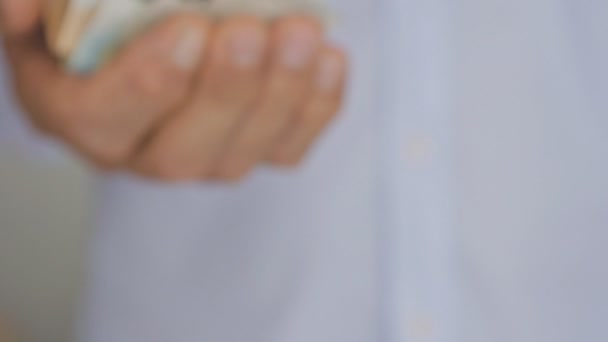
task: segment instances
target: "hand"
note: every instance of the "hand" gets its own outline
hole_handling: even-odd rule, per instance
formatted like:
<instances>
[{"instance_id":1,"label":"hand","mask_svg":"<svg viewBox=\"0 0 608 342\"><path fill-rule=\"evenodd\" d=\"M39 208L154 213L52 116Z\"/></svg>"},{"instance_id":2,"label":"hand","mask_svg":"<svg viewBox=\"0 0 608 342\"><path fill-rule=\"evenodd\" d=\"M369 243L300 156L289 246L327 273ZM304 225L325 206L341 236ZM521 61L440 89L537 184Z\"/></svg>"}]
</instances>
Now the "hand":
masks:
<instances>
[{"instance_id":1,"label":"hand","mask_svg":"<svg viewBox=\"0 0 608 342\"><path fill-rule=\"evenodd\" d=\"M31 119L42 131L60 138L96 165L103 168L127 168L141 175L170 181L217 180L239 180L262 162L290 166L297 165L338 111L341 104L347 70L346 59L341 51L324 42L322 26L314 19L302 16L290 16L268 24L252 17L242 16L215 23L197 15L185 14L170 18L135 41L111 62L91 77L80 77L64 73L45 49L37 27L39 7L33 5L37 0L1 0L5 12L20 13L21 18L4 21L6 46L14 74L16 90Z\"/></svg>"}]
</instances>

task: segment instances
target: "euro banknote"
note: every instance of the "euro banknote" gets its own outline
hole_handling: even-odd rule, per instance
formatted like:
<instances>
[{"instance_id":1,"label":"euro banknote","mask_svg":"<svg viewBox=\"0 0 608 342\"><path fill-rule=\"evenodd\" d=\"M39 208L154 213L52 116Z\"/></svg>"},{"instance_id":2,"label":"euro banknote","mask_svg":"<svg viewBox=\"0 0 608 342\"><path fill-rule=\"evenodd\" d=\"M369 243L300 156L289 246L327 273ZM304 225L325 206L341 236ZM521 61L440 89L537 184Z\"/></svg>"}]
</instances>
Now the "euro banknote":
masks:
<instances>
[{"instance_id":1,"label":"euro banknote","mask_svg":"<svg viewBox=\"0 0 608 342\"><path fill-rule=\"evenodd\" d=\"M47 14L49 45L63 61L68 70L79 73L90 73L98 68L138 34L154 23L173 14L186 11L195 11L214 18L220 18L236 14L250 14L269 19L292 13L305 13L320 17L323 20L327 20L328 16L321 0L47 0L54 1Z\"/></svg>"}]
</instances>

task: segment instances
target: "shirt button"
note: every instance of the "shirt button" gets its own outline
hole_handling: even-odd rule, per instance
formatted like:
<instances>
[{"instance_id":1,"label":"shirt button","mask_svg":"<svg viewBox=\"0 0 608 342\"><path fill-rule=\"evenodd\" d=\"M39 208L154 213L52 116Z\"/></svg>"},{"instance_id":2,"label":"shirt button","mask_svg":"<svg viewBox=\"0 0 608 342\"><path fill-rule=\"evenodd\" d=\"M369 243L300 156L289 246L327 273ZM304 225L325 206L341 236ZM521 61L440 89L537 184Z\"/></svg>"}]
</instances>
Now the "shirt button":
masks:
<instances>
[{"instance_id":1,"label":"shirt button","mask_svg":"<svg viewBox=\"0 0 608 342\"><path fill-rule=\"evenodd\" d=\"M405 146L405 155L407 163L415 163L413 164L421 163L427 160L432 153L434 148L432 140L430 138L423 136L416 136L408 139L408 140Z\"/></svg>"}]
</instances>

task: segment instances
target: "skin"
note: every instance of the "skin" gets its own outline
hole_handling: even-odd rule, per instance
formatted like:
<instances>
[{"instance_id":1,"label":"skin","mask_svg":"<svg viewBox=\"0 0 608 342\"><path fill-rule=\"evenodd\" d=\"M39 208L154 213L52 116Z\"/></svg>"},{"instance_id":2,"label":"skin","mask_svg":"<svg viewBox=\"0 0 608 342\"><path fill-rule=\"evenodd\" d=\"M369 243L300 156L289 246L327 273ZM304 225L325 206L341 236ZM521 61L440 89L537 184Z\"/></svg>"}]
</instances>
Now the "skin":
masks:
<instances>
[{"instance_id":1,"label":"skin","mask_svg":"<svg viewBox=\"0 0 608 342\"><path fill-rule=\"evenodd\" d=\"M142 176L164 181L239 181L263 163L283 167L294 167L301 163L317 139L335 117L341 107L347 73L347 59L342 51L325 41L322 26L316 19L304 16L288 16L269 23L249 16L236 16L217 23L194 14L179 14L154 27L133 42L93 76L81 77L64 72L47 50L41 37L38 0L0 0L3 33L17 95L32 122L43 132L60 139L101 169L126 169Z\"/></svg>"},{"instance_id":2,"label":"skin","mask_svg":"<svg viewBox=\"0 0 608 342\"><path fill-rule=\"evenodd\" d=\"M12 329L10 329L8 324L0 318L0 342L13 342L18 341L18 340Z\"/></svg>"}]
</instances>

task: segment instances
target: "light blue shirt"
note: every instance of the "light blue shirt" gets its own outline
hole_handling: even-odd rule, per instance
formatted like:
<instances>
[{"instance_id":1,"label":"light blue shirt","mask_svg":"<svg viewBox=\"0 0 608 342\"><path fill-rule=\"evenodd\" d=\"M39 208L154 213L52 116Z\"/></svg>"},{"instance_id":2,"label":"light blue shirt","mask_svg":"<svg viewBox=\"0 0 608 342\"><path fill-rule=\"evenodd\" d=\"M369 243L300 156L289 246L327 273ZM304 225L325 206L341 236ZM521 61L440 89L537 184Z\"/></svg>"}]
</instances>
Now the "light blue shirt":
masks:
<instances>
[{"instance_id":1,"label":"light blue shirt","mask_svg":"<svg viewBox=\"0 0 608 342\"><path fill-rule=\"evenodd\" d=\"M99 176L95 234L92 238L89 287L79 331L80 342L203 342L488 342L571 342L608 340L608 61L608 2L588 0L333 0L334 38L351 52L354 70L346 109L305 165L295 173L264 168L238 186L210 185L171 186L149 183L123 174Z\"/></svg>"}]
</instances>

